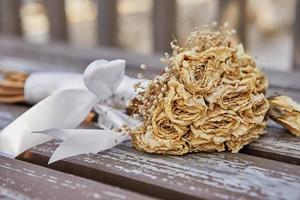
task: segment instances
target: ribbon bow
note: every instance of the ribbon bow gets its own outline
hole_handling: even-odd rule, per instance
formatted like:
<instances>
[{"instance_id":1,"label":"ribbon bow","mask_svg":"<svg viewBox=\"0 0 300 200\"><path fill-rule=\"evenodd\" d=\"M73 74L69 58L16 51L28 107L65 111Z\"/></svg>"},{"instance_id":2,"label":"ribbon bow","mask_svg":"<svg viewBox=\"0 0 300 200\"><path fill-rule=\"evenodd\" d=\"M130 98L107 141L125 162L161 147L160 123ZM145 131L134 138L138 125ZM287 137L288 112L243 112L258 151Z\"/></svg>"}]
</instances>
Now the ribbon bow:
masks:
<instances>
[{"instance_id":1,"label":"ribbon bow","mask_svg":"<svg viewBox=\"0 0 300 200\"><path fill-rule=\"evenodd\" d=\"M71 156L87 153L94 153L111 148L125 140L130 138L128 134L120 133L107 129L106 130L94 129L90 130L86 129L74 129L82 122L94 106L98 112L105 111L106 115L100 115L99 121L110 121L114 127L118 127L124 122L134 125L136 122L124 113L113 109L101 103L115 96L123 94L131 97L132 95L127 92L124 93L124 89L126 90L138 81L127 82L128 77L125 76L125 60L115 60L111 61L103 60L97 60L90 64L84 72L83 79L86 88L82 89L70 89L57 92L44 99L23 114L1 131L0 136L0 152L10 157L15 157L28 149L51 140L58 138L63 141L50 158L49 163Z\"/></svg>"}]
</instances>

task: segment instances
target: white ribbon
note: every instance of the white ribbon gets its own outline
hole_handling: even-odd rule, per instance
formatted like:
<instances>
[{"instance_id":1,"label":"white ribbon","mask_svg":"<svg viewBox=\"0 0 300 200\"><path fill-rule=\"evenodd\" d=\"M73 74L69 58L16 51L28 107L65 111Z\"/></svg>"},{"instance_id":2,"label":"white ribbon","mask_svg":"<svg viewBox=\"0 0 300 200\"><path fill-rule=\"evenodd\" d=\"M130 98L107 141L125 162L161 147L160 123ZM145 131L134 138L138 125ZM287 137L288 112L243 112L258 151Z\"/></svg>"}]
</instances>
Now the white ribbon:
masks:
<instances>
[{"instance_id":1,"label":"white ribbon","mask_svg":"<svg viewBox=\"0 0 300 200\"><path fill-rule=\"evenodd\" d=\"M63 140L62 144L57 148L50 159L49 163L68 157L85 153L95 153L112 147L129 138L129 134L119 133L109 130L100 130L96 129L90 130L74 129L82 122L93 107L96 106L95 109L99 114L99 123L105 128L120 127L124 122L134 126L137 122L122 112L97 103L102 102L122 94L128 98L132 98L132 91L128 87L136 83L136 80L130 83L121 81L129 77L124 78L125 64L125 60L114 60L109 62L105 60L99 60L92 63L86 68L83 78L86 88L80 89L73 89L56 92L38 103L15 120L0 133L0 152L5 155L15 157L24 151L38 145L56 138ZM127 88L129 92L124 92Z\"/></svg>"},{"instance_id":2,"label":"white ribbon","mask_svg":"<svg viewBox=\"0 0 300 200\"><path fill-rule=\"evenodd\" d=\"M114 131L109 130L89 129L74 129L70 130L60 129L50 129L45 131L41 132L47 136L52 136L60 139L64 141L60 145L55 151L51 157L48 163L52 163L62 159L76 155L87 153L97 153L101 151L109 149L124 141L129 139L129 134L121 134Z\"/></svg>"},{"instance_id":3,"label":"white ribbon","mask_svg":"<svg viewBox=\"0 0 300 200\"><path fill-rule=\"evenodd\" d=\"M34 105L35 104L54 93L57 92L69 89L86 89L86 87L83 81L83 75L78 73L68 73L64 72L58 73L41 72L37 72L29 75L25 82L24 89L24 97L26 102Z\"/></svg>"}]
</instances>

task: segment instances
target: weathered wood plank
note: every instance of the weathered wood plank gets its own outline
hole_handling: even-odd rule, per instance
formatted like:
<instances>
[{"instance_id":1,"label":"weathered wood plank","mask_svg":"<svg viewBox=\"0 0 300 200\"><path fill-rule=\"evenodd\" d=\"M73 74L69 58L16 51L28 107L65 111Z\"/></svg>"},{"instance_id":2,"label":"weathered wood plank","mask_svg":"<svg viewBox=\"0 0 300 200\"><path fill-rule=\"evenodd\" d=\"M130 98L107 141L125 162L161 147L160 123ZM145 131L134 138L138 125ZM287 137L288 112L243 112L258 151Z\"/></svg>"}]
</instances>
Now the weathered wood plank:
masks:
<instances>
[{"instance_id":1,"label":"weathered wood plank","mask_svg":"<svg viewBox=\"0 0 300 200\"><path fill-rule=\"evenodd\" d=\"M247 146L243 152L243 153L255 155L271 159L300 165L300 145L296 145L300 143L300 138L294 136L285 130L286 129L278 128L280 126L269 120L269 124L268 126L266 135L262 137L254 143ZM3 128L9 124L10 122L27 109L28 108L21 105L6 105L0 104L0 128ZM284 95L289 95L297 101L300 102L300 94L293 91L283 90L278 91ZM273 94L272 89L269 89L270 94Z\"/></svg>"},{"instance_id":2,"label":"weathered wood plank","mask_svg":"<svg viewBox=\"0 0 300 200\"><path fill-rule=\"evenodd\" d=\"M0 65L3 63L7 65L7 63L13 63L14 59L25 63L23 67L31 68L31 62L35 69L38 70L38 65L41 65L40 70L54 70L75 71L82 72L89 63L96 59L108 59L108 60L120 58L127 60L127 70L129 74L136 75L140 70L140 65L145 64L148 66L150 74L157 74L162 70L163 66L160 60L161 56L160 54L150 55L141 54L113 48L84 48L72 47L59 43L52 42L46 45L31 44L16 38L6 38L0 37ZM269 78L271 87L294 89L296 91L300 91L300 72L283 72L264 70L265 74Z\"/></svg>"},{"instance_id":3,"label":"weathered wood plank","mask_svg":"<svg viewBox=\"0 0 300 200\"><path fill-rule=\"evenodd\" d=\"M290 89L283 88L279 87L275 87L271 86L267 91L267 97L273 96L276 95L283 95L291 97L291 98L300 103L300 90Z\"/></svg>"},{"instance_id":4,"label":"weathered wood plank","mask_svg":"<svg viewBox=\"0 0 300 200\"><path fill-rule=\"evenodd\" d=\"M0 199L20 199L24 200L35 199L121 199L152 199L145 196L114 187L92 181L82 178L45 168L21 161L0 156Z\"/></svg>"},{"instance_id":5,"label":"weathered wood plank","mask_svg":"<svg viewBox=\"0 0 300 200\"><path fill-rule=\"evenodd\" d=\"M293 45L294 43L293 56L293 68L296 70L300 70L300 22L300 0L297 0L296 3L295 9L294 26L294 32L293 37L294 35L294 40Z\"/></svg>"},{"instance_id":6,"label":"weathered wood plank","mask_svg":"<svg viewBox=\"0 0 300 200\"><path fill-rule=\"evenodd\" d=\"M116 46L117 44L117 40L118 22L117 1L115 0L97 0L98 14L97 18L98 42L99 45L110 46Z\"/></svg>"},{"instance_id":7,"label":"weathered wood plank","mask_svg":"<svg viewBox=\"0 0 300 200\"><path fill-rule=\"evenodd\" d=\"M269 80L269 82L270 86L280 88L285 88L290 90L294 90L298 92L300 91L300 73L298 72L282 72L278 71L264 70L265 75L266 75Z\"/></svg>"},{"instance_id":8,"label":"weathered wood plank","mask_svg":"<svg viewBox=\"0 0 300 200\"><path fill-rule=\"evenodd\" d=\"M299 148L300 139L292 135L283 129L268 127L266 135L250 145L241 152L243 153L250 154L275 160L296 164L300 165L300 146ZM100 158L94 156L82 155L84 156L68 159L67 165L65 160L49 166L52 167L57 167L61 170L60 168L69 169L73 172L75 170L74 174L80 175L81 171L86 171L83 173L92 174L99 174L99 177L95 179L98 180L108 179L107 173L112 173L108 171L102 172L98 172L80 168L78 165L71 167L74 163L72 162L75 161L84 159L87 163L91 158L93 163ZM54 147L52 142L41 147L36 148L32 151L27 152L27 153L23 159L27 159L42 165L46 165L48 158ZM2 112L0 119L2 127L8 124L13 118L26 109L21 106L15 106L1 105L0 108ZM122 150L123 154L126 151L132 152L131 157L135 152L138 156L142 156L144 159L148 158L143 156L153 156L156 158L161 158L154 155L150 155L135 151L127 145L126 147L121 146L119 150L112 150L113 152ZM210 157L219 156L223 156L224 158L223 162L226 162L228 155L232 160L236 159L240 159L240 156L248 158L247 155L239 154L219 153L221 154L211 154ZM114 183L108 182L110 184L118 184L119 178L116 174L113 179L109 179ZM207 156L207 154L191 154L194 156L199 156L199 160L203 159L202 156ZM107 158L107 153L99 153L101 159ZM146 189L142 187L141 191L147 193ZM169 195L169 191L168 189L164 195ZM176 160L181 157L171 157ZM93 178L88 175L86 176L89 178ZM40 155L43 152L47 154ZM72 163L68 163L70 159ZM274 165L270 163L266 165ZM97 165L97 169L101 167ZM166 157L162 157L163 160ZM198 160L194 161L198 163ZM237 158L233 157L237 156Z\"/></svg>"},{"instance_id":9,"label":"weathered wood plank","mask_svg":"<svg viewBox=\"0 0 300 200\"><path fill-rule=\"evenodd\" d=\"M15 119L24 112L28 109L28 107L22 106L2 104L0 104L0 129L2 129L6 127L8 125Z\"/></svg>"},{"instance_id":10,"label":"weathered wood plank","mask_svg":"<svg viewBox=\"0 0 300 200\"><path fill-rule=\"evenodd\" d=\"M127 63L127 69L133 71L140 71L140 64L146 64L149 68L150 71L158 72L162 69L162 65L160 61L160 55L149 55L131 52L114 48L83 48L73 47L59 43L52 42L46 45L32 44L28 43L16 38L10 39L0 38L0 54L3 58L5 56L8 58L15 58L32 61L46 63L57 66L57 70L61 66L61 70L83 71L88 64L93 61L97 59L106 59L110 60L115 59L125 59ZM27 66L30 68L30 65Z\"/></svg>"},{"instance_id":11,"label":"weathered wood plank","mask_svg":"<svg viewBox=\"0 0 300 200\"><path fill-rule=\"evenodd\" d=\"M21 21L20 14L20 9L21 1L19 0L8 0L10 1L4 0L0 0L0 25L0 32L3 34L9 35L13 35L20 36L22 33Z\"/></svg>"},{"instance_id":12,"label":"weathered wood plank","mask_svg":"<svg viewBox=\"0 0 300 200\"><path fill-rule=\"evenodd\" d=\"M51 153L58 143L50 142L26 152L21 159L38 164L43 165L59 170L88 178L142 193L147 194L166 199L180 199L184 198L189 199L296 199L300 198L300 166L288 164L243 154L219 153L198 153L181 156L154 155L137 151L128 143L95 155L84 155L78 156L54 163L50 165L46 164Z\"/></svg>"},{"instance_id":13,"label":"weathered wood plank","mask_svg":"<svg viewBox=\"0 0 300 200\"><path fill-rule=\"evenodd\" d=\"M176 35L176 1L172 0L163 0L165 1L158 0L154 0L153 2L152 15L153 29L154 51L159 52L170 52L171 48L170 47L170 43L173 39L172 35Z\"/></svg>"},{"instance_id":14,"label":"weathered wood plank","mask_svg":"<svg viewBox=\"0 0 300 200\"><path fill-rule=\"evenodd\" d=\"M274 160L281 161L287 163L295 164L300 165L300 137L297 137L288 132L286 129L281 128L267 127L267 133L258 140L252 143L242 150L242 153L253 155L260 157L268 158Z\"/></svg>"},{"instance_id":15,"label":"weathered wood plank","mask_svg":"<svg viewBox=\"0 0 300 200\"><path fill-rule=\"evenodd\" d=\"M66 41L68 40L68 28L65 9L65 0L44 0L45 4L47 8L48 12L47 11L49 21L50 29L50 36L51 40Z\"/></svg>"}]
</instances>

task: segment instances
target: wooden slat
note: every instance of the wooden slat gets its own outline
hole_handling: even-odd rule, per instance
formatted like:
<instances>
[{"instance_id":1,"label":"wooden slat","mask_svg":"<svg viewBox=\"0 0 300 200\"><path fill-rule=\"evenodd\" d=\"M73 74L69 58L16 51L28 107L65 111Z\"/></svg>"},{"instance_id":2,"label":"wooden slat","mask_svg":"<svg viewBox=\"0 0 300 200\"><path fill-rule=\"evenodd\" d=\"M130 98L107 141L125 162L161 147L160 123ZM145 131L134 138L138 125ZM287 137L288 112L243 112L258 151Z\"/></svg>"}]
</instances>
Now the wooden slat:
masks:
<instances>
[{"instance_id":1,"label":"wooden slat","mask_svg":"<svg viewBox=\"0 0 300 200\"><path fill-rule=\"evenodd\" d=\"M218 14L217 18L218 22L223 23L224 21L224 19L226 15L228 8L232 2L232 0L225 0L221 1L218 1Z\"/></svg>"},{"instance_id":2,"label":"wooden slat","mask_svg":"<svg viewBox=\"0 0 300 200\"><path fill-rule=\"evenodd\" d=\"M0 104L0 129L2 129L6 127L8 125L15 119L24 112L28 109L28 107L21 105L14 105L4 104Z\"/></svg>"},{"instance_id":3,"label":"wooden slat","mask_svg":"<svg viewBox=\"0 0 300 200\"><path fill-rule=\"evenodd\" d=\"M78 48L58 43L53 42L46 45L31 44L15 38L0 37L0 68L2 64L9 60L12 64L15 58L17 63L23 64L23 69L27 68L28 69L32 68L36 71L45 70L66 71L75 71L82 72L89 63L96 59L109 59L107 60L122 58L126 60L127 71L131 74L136 75L140 70L140 65L145 64L148 66L150 74L157 74L162 70L163 66L161 62L160 63L161 54L149 55L141 54L113 48ZM271 87L294 89L296 92L300 90L300 72L281 72L268 70L264 70L264 72L270 81ZM38 67L39 63L42 66Z\"/></svg>"},{"instance_id":4,"label":"wooden slat","mask_svg":"<svg viewBox=\"0 0 300 200\"><path fill-rule=\"evenodd\" d=\"M47 70L53 66L57 65L56 69L72 71L83 71L88 64L96 59L107 59L109 60L121 58L126 60L126 69L134 71L140 71L140 65L145 64L149 67L149 71L159 72L162 68L162 65L160 61L161 55L151 55L151 56L143 54L131 52L114 48L84 48L72 47L59 43L52 42L46 45L31 44L16 38L9 39L0 37L0 57L10 57L37 62L49 63L48 64ZM25 63L26 67L30 68L29 63ZM45 67L41 66L41 69L45 69ZM0 59L0 62L6 58Z\"/></svg>"},{"instance_id":5,"label":"wooden slat","mask_svg":"<svg viewBox=\"0 0 300 200\"><path fill-rule=\"evenodd\" d=\"M294 25L294 40L293 45L294 43L293 58L293 68L296 70L300 70L300 0L296 0L295 12Z\"/></svg>"},{"instance_id":6,"label":"wooden slat","mask_svg":"<svg viewBox=\"0 0 300 200\"><path fill-rule=\"evenodd\" d=\"M269 81L270 86L276 87L279 88L286 88L292 90L300 91L300 73L298 72L284 72L268 70L264 70L264 72Z\"/></svg>"},{"instance_id":7,"label":"wooden slat","mask_svg":"<svg viewBox=\"0 0 300 200\"><path fill-rule=\"evenodd\" d=\"M13 35L20 36L22 33L21 23L20 14L20 8L21 4L20 0L8 0L10 1L4 0L0 0L0 25L0 32L3 34L9 35Z\"/></svg>"},{"instance_id":8,"label":"wooden slat","mask_svg":"<svg viewBox=\"0 0 300 200\"><path fill-rule=\"evenodd\" d=\"M33 70L38 70L36 64L41 63L40 69L46 70L50 69L68 71L76 71L80 72L91 62L96 59L107 59L109 60L119 58L124 58L127 62L127 70L137 72L140 70L140 65L144 63L148 66L150 73L155 74L159 73L163 66L160 61L161 55L158 54L154 55L148 55L130 52L113 48L80 48L72 47L59 43L53 43L45 45L31 44L15 38L0 37L0 66L2 61L10 58L12 63L14 58L25 63L23 68L28 67L26 68L31 69L30 62L26 63L26 60L32 61L35 66ZM264 70L264 72L270 81L270 85L273 87L293 89L297 91L300 90L300 72L281 72L268 70ZM8 58L4 58L5 55Z\"/></svg>"},{"instance_id":9,"label":"wooden slat","mask_svg":"<svg viewBox=\"0 0 300 200\"><path fill-rule=\"evenodd\" d=\"M249 145L241 152L248 154L271 159L288 163L300 165L300 137L297 137L288 132L286 129L280 128L275 128L267 127L267 133L260 138L260 139Z\"/></svg>"},{"instance_id":10,"label":"wooden slat","mask_svg":"<svg viewBox=\"0 0 300 200\"><path fill-rule=\"evenodd\" d=\"M288 96L295 100L295 101L300 103L300 90L290 89L278 87L272 87L274 86L270 87L267 91L267 97L279 95L283 95Z\"/></svg>"},{"instance_id":11,"label":"wooden slat","mask_svg":"<svg viewBox=\"0 0 300 200\"><path fill-rule=\"evenodd\" d=\"M258 140L256 142L252 143L245 148L242 152L243 153L254 155L261 157L263 157L274 160L300 165L300 138L293 135L286 130L282 128L277 127L281 127L270 120L269 119L269 124L267 129L267 133ZM22 113L29 108L22 105L12 105L0 104L0 129L6 126L18 116ZM294 93L294 95L289 95L293 93L281 93L284 95L288 95L293 97L296 101L300 102L300 94Z\"/></svg>"},{"instance_id":12,"label":"wooden slat","mask_svg":"<svg viewBox=\"0 0 300 200\"><path fill-rule=\"evenodd\" d=\"M152 199L145 196L114 187L92 181L49 169L45 168L21 161L0 156L0 199L20 199L24 200L37 199L78 199L121 199L119 200L128 199Z\"/></svg>"},{"instance_id":13,"label":"wooden slat","mask_svg":"<svg viewBox=\"0 0 300 200\"><path fill-rule=\"evenodd\" d=\"M26 152L22 158L27 161L46 166L69 173L110 184L119 186L123 188L166 199L283 199L288 197L290 199L296 199L300 198L300 166L288 164L243 154L219 153L198 153L181 156L156 155L140 152L132 148L129 143L125 145L123 144L117 147L95 155L84 155L71 158L48 165L46 164L49 157L56 146L56 142L50 142Z\"/></svg>"},{"instance_id":14,"label":"wooden slat","mask_svg":"<svg viewBox=\"0 0 300 200\"><path fill-rule=\"evenodd\" d=\"M267 129L267 134L255 142L249 145L248 146L243 153L255 155L262 157L265 157L270 159L292 163L300 165L300 145L296 145L300 143L300 138L292 135L284 129L273 129L273 125ZM22 106L8 105L0 105L0 128L3 128L9 124L15 118L28 108ZM287 95L292 97L296 101L300 102L300 94L294 91L290 91L285 89L279 89L274 90L269 88L268 93L272 95L276 91L283 95ZM289 149L292 153L289 153Z\"/></svg>"},{"instance_id":15,"label":"wooden slat","mask_svg":"<svg viewBox=\"0 0 300 200\"><path fill-rule=\"evenodd\" d=\"M218 1L219 5L218 16L218 20L221 24L228 21L227 20L229 13L232 15L232 13L230 13L230 9L231 7L235 7L236 11L235 19L237 20L236 24L232 24L236 27L237 33L241 42L243 43L244 47L247 47L247 37L246 33L247 33L246 29L247 21L246 12L246 8L247 0L221 0L223 1Z\"/></svg>"},{"instance_id":16,"label":"wooden slat","mask_svg":"<svg viewBox=\"0 0 300 200\"><path fill-rule=\"evenodd\" d=\"M153 20L154 51L159 52L170 52L171 48L170 47L170 43L173 39L172 35L176 36L176 1L172 0L154 0L153 3L152 16L153 14L152 22Z\"/></svg>"},{"instance_id":17,"label":"wooden slat","mask_svg":"<svg viewBox=\"0 0 300 200\"><path fill-rule=\"evenodd\" d=\"M49 33L50 31L50 36L51 40L66 41L68 40L68 28L66 16L65 7L65 0L44 0L46 6L48 11L48 16L50 28Z\"/></svg>"},{"instance_id":18,"label":"wooden slat","mask_svg":"<svg viewBox=\"0 0 300 200\"><path fill-rule=\"evenodd\" d=\"M98 43L99 45L110 46L116 46L117 44L117 40L118 22L117 1L118 0L97 0L98 14L97 21L98 39Z\"/></svg>"},{"instance_id":19,"label":"wooden slat","mask_svg":"<svg viewBox=\"0 0 300 200\"><path fill-rule=\"evenodd\" d=\"M263 157L270 159L277 160L300 165L300 146L299 148L300 139L292 135L283 129L268 127L267 134L243 150L242 153ZM109 184L117 184L118 182L122 182L124 177L119 177L122 173L113 176L112 180L110 176L112 172L108 171L100 172L79 167L81 164L75 163L76 166L73 166L75 161L79 160L96 164L95 168L101 168L97 163L99 159L103 159L107 157L107 153L100 153L101 157L86 156L86 155L69 159L67 159L72 161L66 163L62 161L50 166L60 170L70 169L73 172L67 171L66 172L84 176L91 179L90 174L99 174L99 177L94 179L101 181L108 179L108 175L113 182L108 181ZM54 148L53 144L50 143L43 146L27 152L28 153L22 158L41 165L46 165L51 152ZM2 126L7 125L18 113L23 112L25 108L18 106L2 106L0 107L2 117L0 117L0 121L4 121ZM225 156L223 162L227 163L227 156L231 157L230 164L234 160L239 160L245 157L248 159L247 155L223 153L217 154L210 154L212 160L214 156ZM145 156L153 156L138 152L127 146L125 147L121 146L122 152L125 154L125 151L134 151L131 156L136 153L136 157ZM149 188L148 183L137 191L148 194L145 188ZM202 160L206 154L192 154L200 157L194 161L198 163L198 160ZM259 158L254 158L250 157L250 159L256 160L258 163L264 161ZM178 158L186 159L186 156L180 157L172 157L175 161ZM169 195L170 190L168 190L161 194L165 195ZM269 163L264 166L273 166L275 163ZM135 184L140 185L141 184L130 181L131 184L135 185ZM120 150L118 147L117 150L109 150L114 152ZM133 188L128 188L122 185L124 187L131 190L136 190ZM134 164L138 160L131 160ZM13 117L8 117L10 112ZM47 152L46 154L41 155L42 152ZM149 157L143 157L146 161ZM122 170L128 171L129 169L126 168ZM220 163L217 165L224 165L224 163ZM161 158L154 155L152 155L156 158ZM120 168L124 164L118 165ZM175 194L177 196L182 197L186 194L182 196ZM165 159L164 155L161 159ZM116 160L117 158L109 158ZM298 168L295 164L295 169ZM115 155L119 153L112 153ZM102 164L108 162L104 161ZM132 169L129 165L128 168ZM243 162L247 162L244 159ZM202 166L202 163L198 164ZM237 166L237 163L233 164ZM140 171L135 173L141 173ZM206 173L212 173L211 171ZM158 185L156 189L159 189ZM126 155L121 156L126 157ZM127 184L128 180L126 180Z\"/></svg>"},{"instance_id":20,"label":"wooden slat","mask_svg":"<svg viewBox=\"0 0 300 200\"><path fill-rule=\"evenodd\" d=\"M300 138L293 135L288 132L284 129L274 129L274 123L270 123L272 127L268 127L266 135L262 137L254 143L250 144L243 152L243 153L255 155L262 157L265 157L270 159L292 163L300 165L300 146L298 145L300 142ZM4 128L6 126L18 116L22 113L28 108L21 105L6 105L0 104L0 128ZM291 97L296 101L300 102L300 92L291 91L286 89L272 89L267 90L269 95L273 95L276 91L283 95L287 95Z\"/></svg>"},{"instance_id":21,"label":"wooden slat","mask_svg":"<svg viewBox=\"0 0 300 200\"><path fill-rule=\"evenodd\" d=\"M277 193L287 188L292 189L294 186L294 171L299 171L300 150L299 143L300 138L293 136L285 130L276 128L268 127L267 134L248 146L241 154L219 153L209 154L201 153L184 156L173 156L151 155L134 150L130 145L122 145L106 152L102 152L98 155L84 155L57 162L51 165L47 165L47 161L57 143L48 143L28 151L22 158L23 159L38 164L99 181L104 182L147 194L157 193L157 197L166 198L182 198L187 196L192 199L202 196L214 199L220 197L215 195L224 195L223 197L234 198L250 195L259 195L263 194L262 198L277 196L273 199L283 197L284 193ZM9 112L14 117L0 117L1 124L6 124L26 109L21 106L5 106L1 105L2 116L9 116ZM272 159L296 164L298 165L290 165L269 160ZM291 180L289 183L279 181L283 176ZM162 181L168 185L162 189L158 183ZM245 154L251 154L262 157L268 158L267 160L257 157L250 156ZM233 181L233 185L227 186L222 189L224 184L228 184ZM250 184L247 180L253 180ZM180 181L186 184L180 185ZM227 177L227 173L232 175ZM229 193L234 192L228 197ZM258 191L249 191L252 189ZM238 188L240 184L242 188Z\"/></svg>"},{"instance_id":22,"label":"wooden slat","mask_svg":"<svg viewBox=\"0 0 300 200\"><path fill-rule=\"evenodd\" d=\"M52 43L45 45L31 44L15 38L0 37L0 65L6 61L10 60L12 64L15 57L17 63L24 63L22 68L32 68L35 70L46 70L75 71L82 72L85 67L91 62L96 59L107 59L109 60L119 58L124 58L127 62L127 71L133 71L132 75L140 71L140 65L144 63L147 65L151 74L159 73L163 66L160 61L161 55L158 54L154 55L147 55L111 48L80 48L72 47L59 43L52 42ZM300 72L281 72L266 70L264 72L270 81L270 85L282 88L300 90ZM37 66L40 64L40 68Z\"/></svg>"},{"instance_id":23,"label":"wooden slat","mask_svg":"<svg viewBox=\"0 0 300 200\"><path fill-rule=\"evenodd\" d=\"M242 42L244 46L247 50L248 45L247 44L247 23L248 25L247 18L247 0L239 0L237 1L238 7L238 16L237 33L239 37L241 43Z\"/></svg>"}]
</instances>

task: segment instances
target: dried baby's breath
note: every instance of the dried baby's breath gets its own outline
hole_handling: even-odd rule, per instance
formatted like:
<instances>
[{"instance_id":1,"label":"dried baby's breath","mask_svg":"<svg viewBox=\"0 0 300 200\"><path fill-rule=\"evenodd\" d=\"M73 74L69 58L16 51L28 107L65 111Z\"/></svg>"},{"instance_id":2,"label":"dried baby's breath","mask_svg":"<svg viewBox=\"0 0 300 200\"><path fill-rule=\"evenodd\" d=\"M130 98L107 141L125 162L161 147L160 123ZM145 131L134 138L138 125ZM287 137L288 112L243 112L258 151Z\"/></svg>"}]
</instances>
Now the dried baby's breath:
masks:
<instances>
[{"instance_id":1,"label":"dried baby's breath","mask_svg":"<svg viewBox=\"0 0 300 200\"><path fill-rule=\"evenodd\" d=\"M190 152L209 151L223 151L227 149L232 152L237 152L244 146L263 134L266 126L266 114L269 108L269 104L264 94L267 87L267 81L263 74L258 70L252 57L245 53L241 45L233 46L230 40L233 31L229 31L229 25L226 24L218 30L214 27L207 27L201 31L196 29L182 46L178 45L177 41L170 43L173 50L172 56L166 54L162 61L166 66L166 70L160 76L156 76L144 91L140 92L132 103L133 111L143 119L143 124L139 127L130 131L133 143L136 148L147 152L156 153L181 155Z\"/></svg>"},{"instance_id":2,"label":"dried baby's breath","mask_svg":"<svg viewBox=\"0 0 300 200\"><path fill-rule=\"evenodd\" d=\"M141 70L146 70L147 68L145 64L143 64L140 66Z\"/></svg>"},{"instance_id":3,"label":"dried baby's breath","mask_svg":"<svg viewBox=\"0 0 300 200\"><path fill-rule=\"evenodd\" d=\"M138 73L138 77L137 75L138 79L143 79L144 77L145 76L141 73Z\"/></svg>"}]
</instances>

